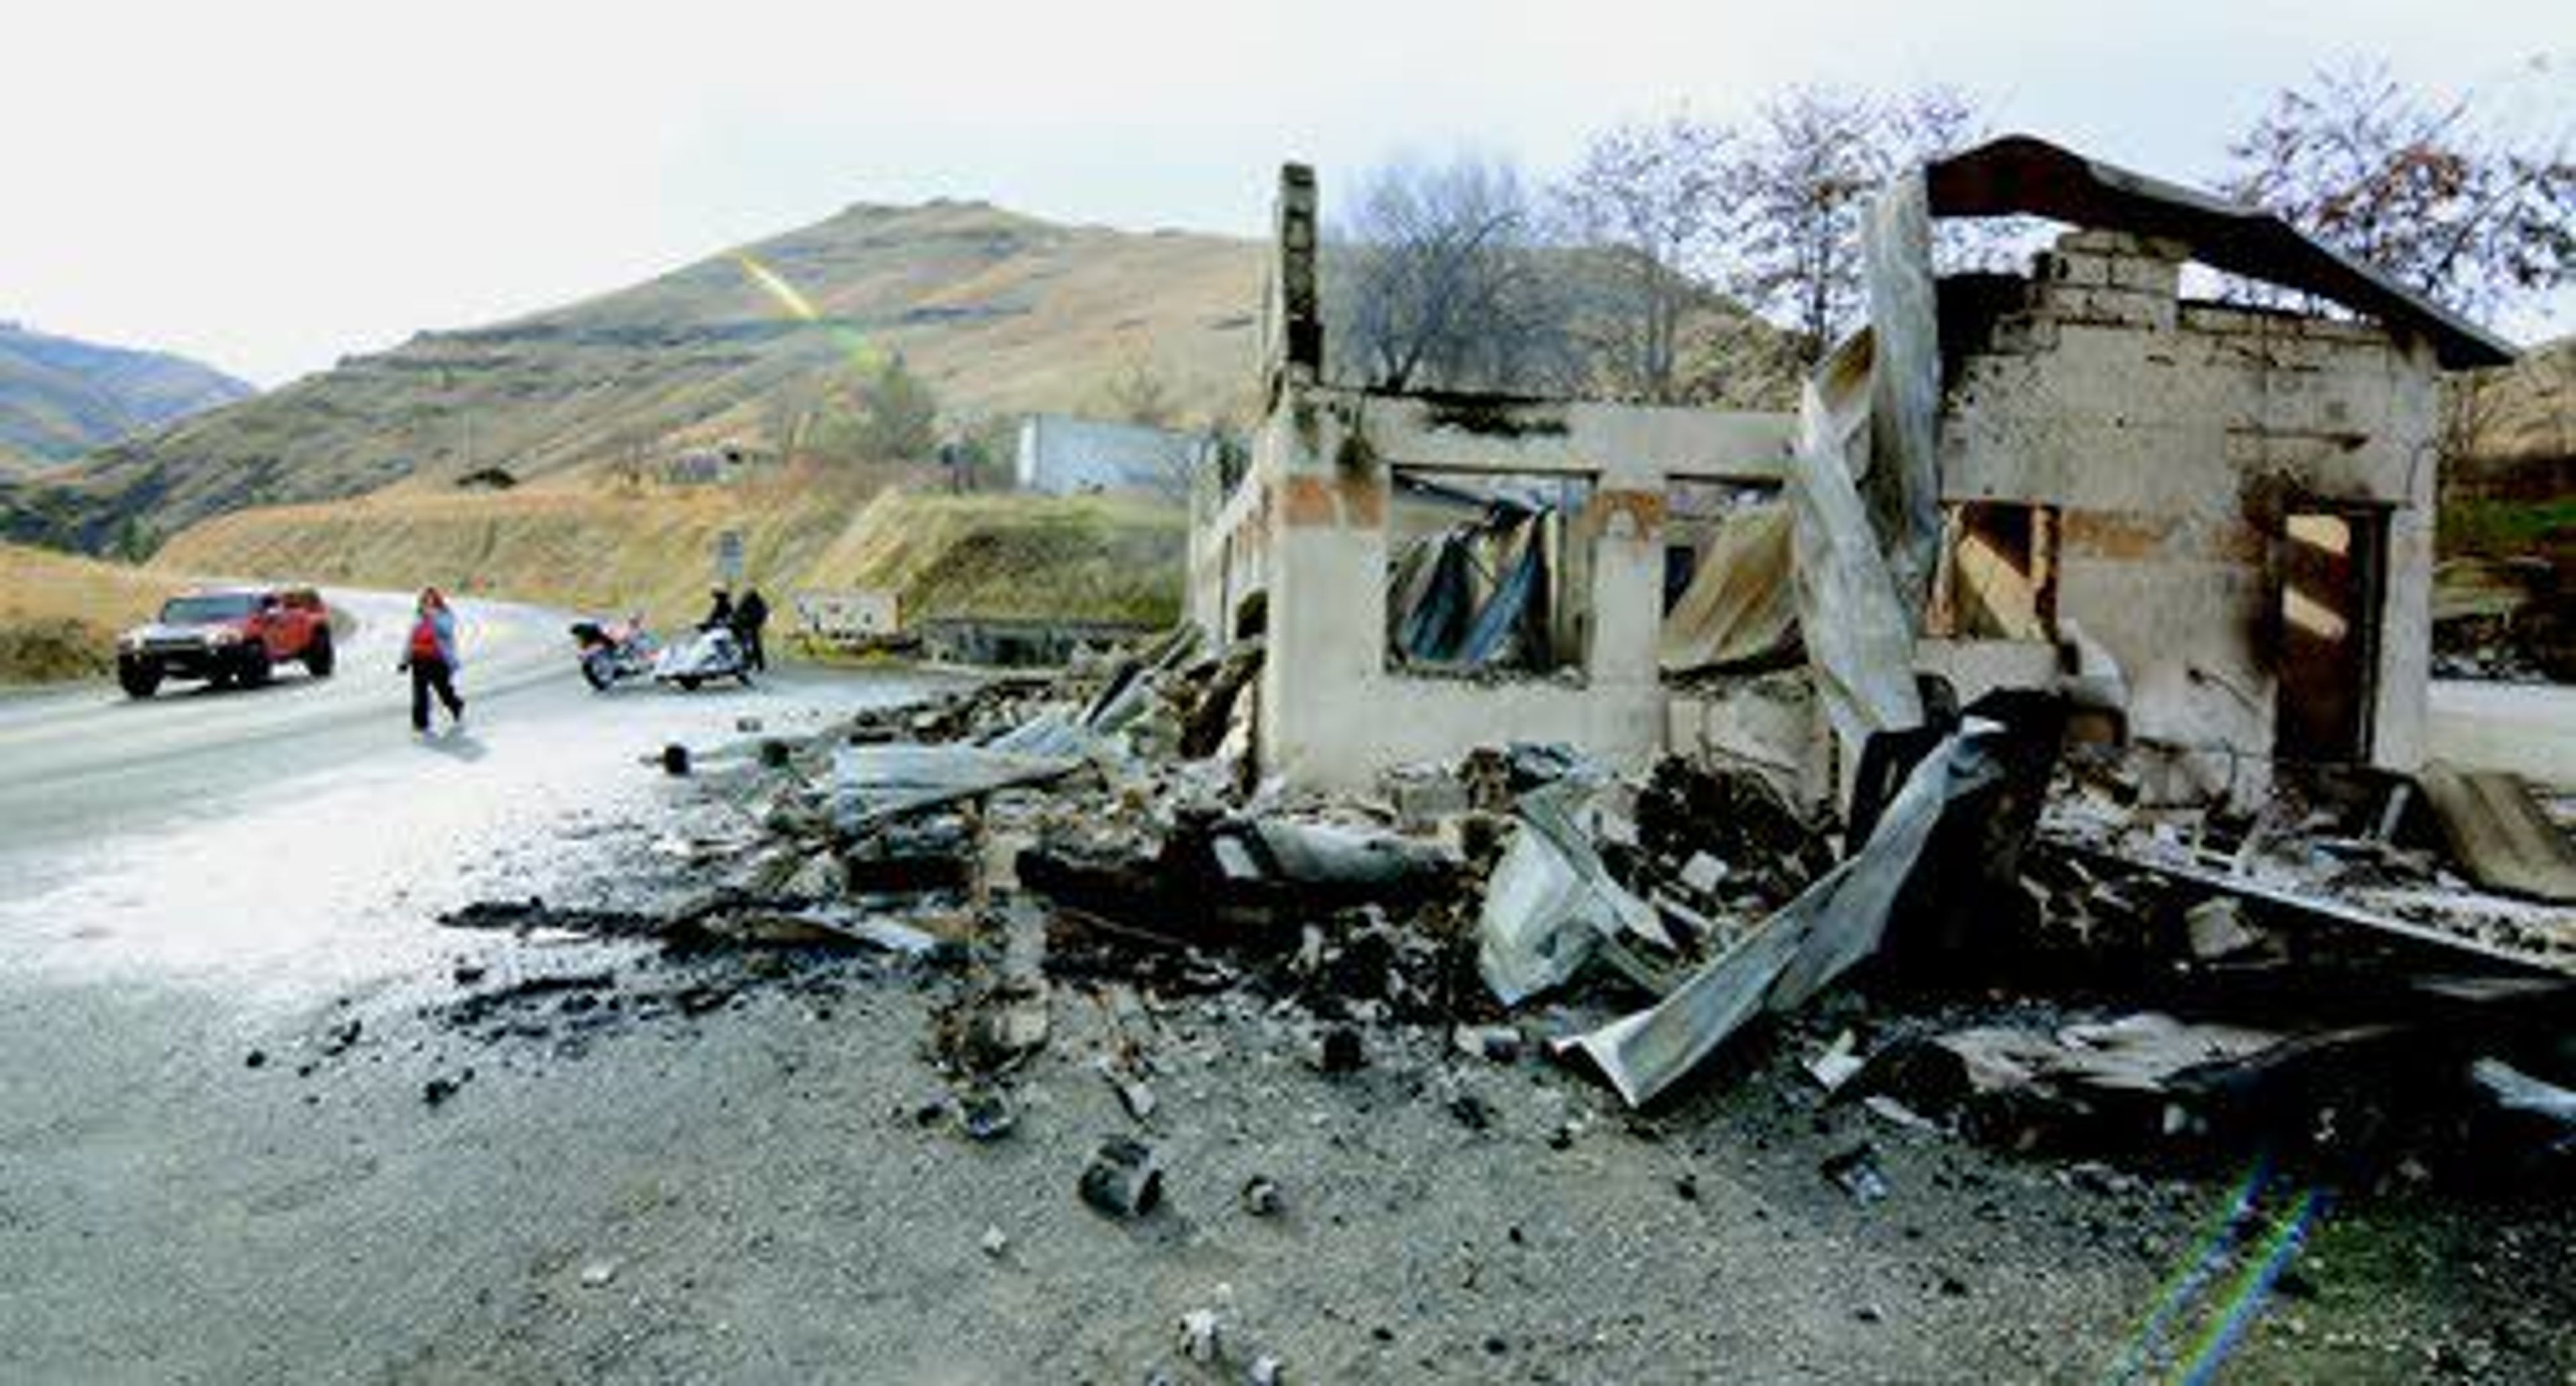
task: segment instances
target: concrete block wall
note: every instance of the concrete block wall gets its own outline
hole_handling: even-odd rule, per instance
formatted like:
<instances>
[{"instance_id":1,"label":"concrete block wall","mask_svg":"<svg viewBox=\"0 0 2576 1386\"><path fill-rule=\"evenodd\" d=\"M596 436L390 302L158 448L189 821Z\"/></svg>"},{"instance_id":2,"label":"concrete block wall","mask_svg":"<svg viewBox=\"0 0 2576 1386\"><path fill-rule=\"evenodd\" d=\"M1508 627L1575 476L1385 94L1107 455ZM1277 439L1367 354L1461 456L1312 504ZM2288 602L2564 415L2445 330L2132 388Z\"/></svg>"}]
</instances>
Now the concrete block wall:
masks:
<instances>
[{"instance_id":1,"label":"concrete block wall","mask_svg":"<svg viewBox=\"0 0 2576 1386\"><path fill-rule=\"evenodd\" d=\"M1452 759L1477 746L1520 740L1571 742L1614 764L1641 766L1664 748L1669 724L1656 653L1661 629L1665 490L1672 475L1751 481L1778 479L1792 428L1786 416L1580 403L1474 405L1292 383L1261 428L1245 489L1217 521L1236 521L1236 550L1257 549L1259 558L1236 580L1256 582L1266 593L1270 645L1260 684L1262 769L1310 786L1365 790L1388 766ZM1592 546L1591 637L1580 668L1551 676L1476 678L1389 669L1385 642L1390 480L1396 468L1575 475L1591 482L1591 499L1573 532Z\"/></svg>"},{"instance_id":2,"label":"concrete block wall","mask_svg":"<svg viewBox=\"0 0 2576 1386\"><path fill-rule=\"evenodd\" d=\"M2384 506L2388 546L2371 762L2411 771L2422 758L2435 469L2436 371L2429 350L2371 325L2177 302L2180 247L2109 233L2076 232L2039 260L2027 313L2006 318L1955 366L1942 420L1940 461L1943 498L2060 505L2063 519L2059 612L2109 649L2129 676L2133 734L2266 758L2272 749L2276 684L2268 632L2276 601L2273 555L2283 512L2300 498Z\"/></svg>"}]
</instances>

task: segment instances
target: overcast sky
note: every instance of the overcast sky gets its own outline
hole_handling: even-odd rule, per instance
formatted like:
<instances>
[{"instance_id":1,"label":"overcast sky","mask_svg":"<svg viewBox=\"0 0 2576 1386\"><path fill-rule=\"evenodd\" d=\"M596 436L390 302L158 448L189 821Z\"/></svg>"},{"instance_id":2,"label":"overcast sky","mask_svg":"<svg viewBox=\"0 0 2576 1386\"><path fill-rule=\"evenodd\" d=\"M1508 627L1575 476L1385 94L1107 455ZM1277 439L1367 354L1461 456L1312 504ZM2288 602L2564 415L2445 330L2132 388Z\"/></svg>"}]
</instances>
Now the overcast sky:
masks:
<instances>
[{"instance_id":1,"label":"overcast sky","mask_svg":"<svg viewBox=\"0 0 2576 1386\"><path fill-rule=\"evenodd\" d=\"M1602 124L1675 106L1733 115L1784 81L1899 87L1941 81L1972 92L1997 120L2159 174L2199 182L2274 87L2330 62L2384 55L2408 81L2491 91L2532 118L2566 126L2576 99L2576 5L2564 0L2175 0L2149 5L1671 0L1307 0L1298 4L1186 0L918 0L606 2L587 0L169 0L12 0L0 56L0 317L72 335L180 350L269 386L427 328L471 325L598 293L862 202L973 196L1065 221L1258 233L1281 159L1316 161L1329 203L1335 175L1402 149L1436 154L1464 142L1553 172Z\"/></svg>"}]
</instances>

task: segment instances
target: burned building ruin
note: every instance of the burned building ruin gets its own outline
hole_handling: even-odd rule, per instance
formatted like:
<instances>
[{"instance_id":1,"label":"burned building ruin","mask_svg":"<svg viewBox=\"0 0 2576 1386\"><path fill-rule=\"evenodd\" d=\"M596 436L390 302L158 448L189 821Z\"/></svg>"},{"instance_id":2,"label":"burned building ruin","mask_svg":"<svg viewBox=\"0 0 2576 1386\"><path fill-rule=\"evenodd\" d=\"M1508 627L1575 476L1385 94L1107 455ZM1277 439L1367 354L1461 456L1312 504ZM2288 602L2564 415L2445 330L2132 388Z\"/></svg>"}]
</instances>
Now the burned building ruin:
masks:
<instances>
[{"instance_id":1,"label":"burned building ruin","mask_svg":"<svg viewBox=\"0 0 2576 1386\"><path fill-rule=\"evenodd\" d=\"M2440 372L2510 360L2509 346L2263 214L2013 136L1933 164L1881 195L1866 240L1871 321L1817 371L1800 416L1602 402L1376 390L1329 382L1317 297L1316 184L1296 165L1283 173L1265 337L1265 415L1241 474L1203 476L1194 501L1190 615L1212 639L1262 634L1256 749L1262 771L1321 786L1359 788L1391 768L1509 740L1570 742L1614 764L1701 753L1761 767L1812 803L1831 797L1869 733L1916 725L1927 685L1963 702L2004 687L2067 691L2136 755L2159 795L2200 801L2259 798L2279 762L2415 771L2423 758ZM2024 275L1933 275L1929 226L1942 217L2040 216L2069 226ZM2269 304L2199 301L2183 295L2187 262L2270 288Z\"/></svg>"}]
</instances>

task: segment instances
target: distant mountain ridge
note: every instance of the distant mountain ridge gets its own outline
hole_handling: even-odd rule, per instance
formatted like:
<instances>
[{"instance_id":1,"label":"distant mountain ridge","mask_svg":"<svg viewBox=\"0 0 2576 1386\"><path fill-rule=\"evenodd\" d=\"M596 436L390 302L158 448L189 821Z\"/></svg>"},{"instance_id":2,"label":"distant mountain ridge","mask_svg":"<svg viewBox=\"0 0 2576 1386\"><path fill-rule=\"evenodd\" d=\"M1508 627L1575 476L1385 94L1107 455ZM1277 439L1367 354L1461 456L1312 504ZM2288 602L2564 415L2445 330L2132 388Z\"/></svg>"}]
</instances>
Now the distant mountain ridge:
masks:
<instances>
[{"instance_id":1,"label":"distant mountain ridge","mask_svg":"<svg viewBox=\"0 0 2576 1386\"><path fill-rule=\"evenodd\" d=\"M43 483L0 488L0 535L91 549L124 545L136 530L164 536L214 514L260 505L337 499L394 486L444 488L460 476L498 466L519 479L667 460L689 449L737 444L772 453L849 380L852 361L894 351L933 389L951 422L1030 411L1104 409L1116 381L1145 372L1182 419L1249 413L1262 262L1256 241L1210 235L1063 226L973 202L938 201L913 208L858 204L820 223L701 260L634 286L518 319L464 330L425 332L389 351L357 357L257 398L111 445Z\"/></svg>"},{"instance_id":2,"label":"distant mountain ridge","mask_svg":"<svg viewBox=\"0 0 2576 1386\"><path fill-rule=\"evenodd\" d=\"M37 331L0 319L0 458L14 457L23 468L66 462L125 437L252 396L254 387L199 362L166 352L103 345Z\"/></svg>"}]
</instances>

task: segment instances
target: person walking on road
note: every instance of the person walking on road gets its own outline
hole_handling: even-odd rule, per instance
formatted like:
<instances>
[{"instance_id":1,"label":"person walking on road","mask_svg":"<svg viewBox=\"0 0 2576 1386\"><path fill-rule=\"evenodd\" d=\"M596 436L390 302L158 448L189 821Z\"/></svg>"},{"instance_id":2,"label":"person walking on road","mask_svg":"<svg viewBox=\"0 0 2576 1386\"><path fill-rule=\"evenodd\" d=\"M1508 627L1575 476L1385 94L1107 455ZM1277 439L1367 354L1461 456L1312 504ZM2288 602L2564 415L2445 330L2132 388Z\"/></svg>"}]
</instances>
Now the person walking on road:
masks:
<instances>
[{"instance_id":1,"label":"person walking on road","mask_svg":"<svg viewBox=\"0 0 2576 1386\"><path fill-rule=\"evenodd\" d=\"M766 671L765 653L762 641L762 631L768 616L768 605L756 587L748 587L733 608L731 615L732 628L742 649L746 667L754 671Z\"/></svg>"},{"instance_id":2,"label":"person walking on road","mask_svg":"<svg viewBox=\"0 0 2576 1386\"><path fill-rule=\"evenodd\" d=\"M399 669L409 671L411 682L411 721L417 733L425 734L430 730L432 693L446 707L454 726L462 725L464 702L454 688L453 675L459 666L454 617L442 594L433 586L421 591Z\"/></svg>"}]
</instances>

